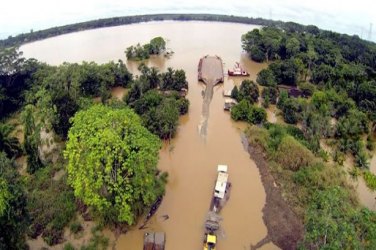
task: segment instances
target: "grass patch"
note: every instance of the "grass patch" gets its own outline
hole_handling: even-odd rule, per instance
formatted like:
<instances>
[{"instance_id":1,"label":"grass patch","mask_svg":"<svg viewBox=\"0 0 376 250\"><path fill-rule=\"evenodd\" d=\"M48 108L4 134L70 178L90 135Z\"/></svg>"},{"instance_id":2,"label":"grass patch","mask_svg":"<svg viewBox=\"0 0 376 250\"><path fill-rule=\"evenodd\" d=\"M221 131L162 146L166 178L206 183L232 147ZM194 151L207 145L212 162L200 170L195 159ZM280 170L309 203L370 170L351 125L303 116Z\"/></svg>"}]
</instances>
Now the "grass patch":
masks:
<instances>
[{"instance_id":1,"label":"grass patch","mask_svg":"<svg viewBox=\"0 0 376 250\"><path fill-rule=\"evenodd\" d=\"M376 175L375 175L369 171L364 171L363 173L363 177L368 188L369 188L374 191L376 190Z\"/></svg>"},{"instance_id":2,"label":"grass patch","mask_svg":"<svg viewBox=\"0 0 376 250\"><path fill-rule=\"evenodd\" d=\"M74 234L76 234L83 230L83 228L80 222L73 222L70 226L70 228L69 226L71 232Z\"/></svg>"}]
</instances>

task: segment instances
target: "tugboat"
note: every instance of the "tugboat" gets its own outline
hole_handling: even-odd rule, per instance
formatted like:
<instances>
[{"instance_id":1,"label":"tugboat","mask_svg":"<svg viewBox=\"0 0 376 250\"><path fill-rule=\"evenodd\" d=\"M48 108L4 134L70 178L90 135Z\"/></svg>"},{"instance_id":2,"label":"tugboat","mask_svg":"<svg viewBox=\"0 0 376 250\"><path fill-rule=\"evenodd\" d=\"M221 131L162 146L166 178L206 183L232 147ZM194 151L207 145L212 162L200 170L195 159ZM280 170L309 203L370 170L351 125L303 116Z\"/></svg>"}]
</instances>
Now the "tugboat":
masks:
<instances>
[{"instance_id":1,"label":"tugboat","mask_svg":"<svg viewBox=\"0 0 376 250\"><path fill-rule=\"evenodd\" d=\"M250 75L249 74L246 70L242 68L238 62L236 62L234 67L233 70L228 69L228 75L231 76L241 76L245 77Z\"/></svg>"}]
</instances>

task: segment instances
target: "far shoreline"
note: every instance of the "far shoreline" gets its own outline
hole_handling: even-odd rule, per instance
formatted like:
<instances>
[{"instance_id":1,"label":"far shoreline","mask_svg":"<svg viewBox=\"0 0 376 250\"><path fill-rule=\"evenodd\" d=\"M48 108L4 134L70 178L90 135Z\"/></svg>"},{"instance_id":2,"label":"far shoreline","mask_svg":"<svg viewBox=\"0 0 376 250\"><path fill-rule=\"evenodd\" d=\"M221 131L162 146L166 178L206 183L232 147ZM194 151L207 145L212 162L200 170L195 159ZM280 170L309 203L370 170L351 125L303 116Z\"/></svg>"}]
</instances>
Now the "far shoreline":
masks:
<instances>
[{"instance_id":1,"label":"far shoreline","mask_svg":"<svg viewBox=\"0 0 376 250\"><path fill-rule=\"evenodd\" d=\"M308 26L316 28L323 32L331 32L333 33L351 37L359 37L355 35L342 34L332 31L328 31L320 29L313 25L304 25L293 22L276 21L262 18L257 18L231 15L209 14L157 14L141 15L125 16L99 19L60 26L42 30L34 31L27 33L22 33L13 37L14 36L9 36L8 38L0 40L0 48L20 46L29 43L65 34L101 28L119 26L140 23L145 23L155 21L194 21L217 22L231 23L246 24L264 26L269 26L282 28L290 30L303 30ZM364 40L363 41L373 44L373 42Z\"/></svg>"}]
</instances>

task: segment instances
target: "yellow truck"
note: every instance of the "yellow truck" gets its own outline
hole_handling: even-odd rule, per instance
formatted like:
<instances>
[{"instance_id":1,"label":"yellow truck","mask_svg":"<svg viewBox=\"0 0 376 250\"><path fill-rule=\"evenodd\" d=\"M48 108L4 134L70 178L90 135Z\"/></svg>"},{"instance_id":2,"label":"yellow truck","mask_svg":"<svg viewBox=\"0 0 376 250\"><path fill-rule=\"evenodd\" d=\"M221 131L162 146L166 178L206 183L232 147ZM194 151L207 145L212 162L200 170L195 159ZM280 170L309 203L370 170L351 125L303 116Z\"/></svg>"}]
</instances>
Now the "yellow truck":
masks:
<instances>
[{"instance_id":1,"label":"yellow truck","mask_svg":"<svg viewBox=\"0 0 376 250\"><path fill-rule=\"evenodd\" d=\"M216 248L216 235L212 234L207 234L205 239L204 246L204 250L215 250Z\"/></svg>"}]
</instances>

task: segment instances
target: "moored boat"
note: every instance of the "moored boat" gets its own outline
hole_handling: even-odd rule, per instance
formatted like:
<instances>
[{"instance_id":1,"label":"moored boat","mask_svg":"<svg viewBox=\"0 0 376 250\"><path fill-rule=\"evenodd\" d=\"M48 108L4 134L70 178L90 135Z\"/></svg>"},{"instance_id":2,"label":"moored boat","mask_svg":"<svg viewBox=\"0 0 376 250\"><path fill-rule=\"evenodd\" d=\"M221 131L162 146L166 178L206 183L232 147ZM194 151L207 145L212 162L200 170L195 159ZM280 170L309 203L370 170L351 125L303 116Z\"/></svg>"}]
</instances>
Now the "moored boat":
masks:
<instances>
[{"instance_id":1,"label":"moored boat","mask_svg":"<svg viewBox=\"0 0 376 250\"><path fill-rule=\"evenodd\" d=\"M246 70L242 68L238 62L236 62L234 67L231 71L229 68L228 73L228 75L231 76L249 76L249 74Z\"/></svg>"}]
</instances>

